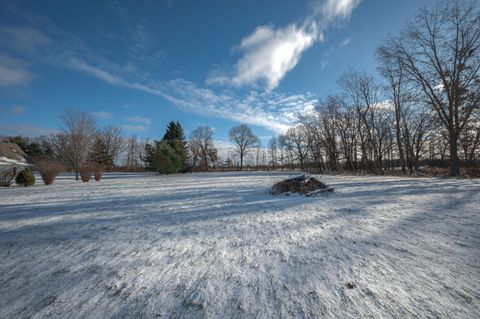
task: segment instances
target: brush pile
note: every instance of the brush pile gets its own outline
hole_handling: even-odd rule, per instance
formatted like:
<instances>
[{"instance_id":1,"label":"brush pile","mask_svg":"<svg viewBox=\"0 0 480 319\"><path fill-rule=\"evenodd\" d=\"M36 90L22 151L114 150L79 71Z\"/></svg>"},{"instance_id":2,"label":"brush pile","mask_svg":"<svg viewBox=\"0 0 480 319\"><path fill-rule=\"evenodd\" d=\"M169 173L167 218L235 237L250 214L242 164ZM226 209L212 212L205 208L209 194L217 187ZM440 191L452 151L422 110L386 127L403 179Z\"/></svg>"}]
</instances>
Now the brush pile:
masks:
<instances>
[{"instance_id":1,"label":"brush pile","mask_svg":"<svg viewBox=\"0 0 480 319\"><path fill-rule=\"evenodd\" d=\"M332 192L335 190L318 180L310 176L304 175L300 176L286 179L275 184L273 186L271 189L271 194L275 195L282 194L296 193L303 194L307 196L314 196L324 192Z\"/></svg>"}]
</instances>

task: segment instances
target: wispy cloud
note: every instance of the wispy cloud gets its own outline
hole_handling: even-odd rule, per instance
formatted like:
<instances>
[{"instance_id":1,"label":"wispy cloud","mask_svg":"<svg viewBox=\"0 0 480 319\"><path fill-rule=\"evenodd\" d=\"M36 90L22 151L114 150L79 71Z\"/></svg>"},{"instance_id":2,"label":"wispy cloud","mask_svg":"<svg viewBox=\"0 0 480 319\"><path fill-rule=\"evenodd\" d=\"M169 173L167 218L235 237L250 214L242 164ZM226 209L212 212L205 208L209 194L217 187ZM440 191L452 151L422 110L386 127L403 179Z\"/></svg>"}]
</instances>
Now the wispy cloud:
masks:
<instances>
[{"instance_id":1,"label":"wispy cloud","mask_svg":"<svg viewBox=\"0 0 480 319\"><path fill-rule=\"evenodd\" d=\"M149 129L148 125L150 125L152 121L148 118L139 116L134 116L126 118L127 124L122 125L122 129L127 132L135 133L136 132L145 132L149 131Z\"/></svg>"},{"instance_id":2,"label":"wispy cloud","mask_svg":"<svg viewBox=\"0 0 480 319\"><path fill-rule=\"evenodd\" d=\"M124 131L132 133L139 132L146 132L149 130L148 127L147 127L143 125L136 125L126 124L121 126Z\"/></svg>"},{"instance_id":3,"label":"wispy cloud","mask_svg":"<svg viewBox=\"0 0 480 319\"><path fill-rule=\"evenodd\" d=\"M321 68L322 70L326 68L330 63L329 61L331 57L338 53L339 51L350 45L351 41L352 41L351 37L348 37L336 45L326 50L322 57L321 64Z\"/></svg>"},{"instance_id":4,"label":"wispy cloud","mask_svg":"<svg viewBox=\"0 0 480 319\"><path fill-rule=\"evenodd\" d=\"M5 113L10 115L17 116L23 114L27 111L27 108L23 106L13 106L15 107L8 108L0 107L0 113Z\"/></svg>"},{"instance_id":5,"label":"wispy cloud","mask_svg":"<svg viewBox=\"0 0 480 319\"><path fill-rule=\"evenodd\" d=\"M27 84L32 81L34 77L32 73L26 69L25 65L21 60L14 58L9 55L0 53L0 87L7 87L22 86Z\"/></svg>"},{"instance_id":6,"label":"wispy cloud","mask_svg":"<svg viewBox=\"0 0 480 319\"><path fill-rule=\"evenodd\" d=\"M311 14L307 16L303 22L298 24L291 24L285 27L276 28L270 25L259 26L252 33L241 40L238 49L244 53L235 65L233 75L214 72L207 78L207 84L229 85L238 86L263 84L269 90L276 88L287 73L297 65L305 51L318 41L324 41L323 32L330 25L338 21L343 21L349 18L355 7L359 4L361 0L329 0L321 2L317 2L313 9Z\"/></svg>"},{"instance_id":7,"label":"wispy cloud","mask_svg":"<svg viewBox=\"0 0 480 319\"><path fill-rule=\"evenodd\" d=\"M318 100L311 93L292 95L288 95L274 91L256 92L252 91L247 96L239 96L233 93L216 94L214 91L199 87L194 83L184 80L180 80L170 81L170 95L165 97L173 103L189 112L193 112L206 116L212 116L226 119L237 122L260 126L277 133L284 133L289 127L297 122L297 115L302 114L314 108Z\"/></svg>"},{"instance_id":8,"label":"wispy cloud","mask_svg":"<svg viewBox=\"0 0 480 319\"><path fill-rule=\"evenodd\" d=\"M113 113L105 111L100 111L98 112L93 112L92 114L96 117L100 119L109 119L113 118Z\"/></svg>"},{"instance_id":9,"label":"wispy cloud","mask_svg":"<svg viewBox=\"0 0 480 319\"><path fill-rule=\"evenodd\" d=\"M221 158L221 160L225 161L234 150L235 146L229 141L224 139L213 139L213 144L216 149L217 149L219 157Z\"/></svg>"},{"instance_id":10,"label":"wispy cloud","mask_svg":"<svg viewBox=\"0 0 480 319\"><path fill-rule=\"evenodd\" d=\"M151 120L149 118L138 116L135 116L127 118L127 121L135 123L140 123L147 124L147 125L151 124Z\"/></svg>"},{"instance_id":11,"label":"wispy cloud","mask_svg":"<svg viewBox=\"0 0 480 319\"><path fill-rule=\"evenodd\" d=\"M48 44L51 42L51 39L49 38L41 32L29 27L7 26L0 26L0 40L9 47L27 54L32 54L37 53L39 48Z\"/></svg>"},{"instance_id":12,"label":"wispy cloud","mask_svg":"<svg viewBox=\"0 0 480 319\"><path fill-rule=\"evenodd\" d=\"M184 79L177 79L169 81L158 80L153 72L144 69L132 59L124 63L117 63L103 56L101 52L86 45L78 38L64 33L54 26L50 26L47 38L52 39L49 43L49 49L42 62L68 68L88 74L114 86L132 89L161 97L183 110L207 117L215 117L248 124L261 126L277 133L283 132L296 122L296 115L314 107L316 100L313 94L287 94L271 90L263 92L252 92L245 94L229 90L211 90ZM271 26L260 27L253 33L242 40L240 47L245 53L244 60L240 60L238 64L239 71L233 78L239 83L249 83L249 79L260 78L269 83L268 87L273 89L287 72L296 65L303 51L318 40L319 33L310 22L310 25L291 25L285 28L275 28ZM139 122L130 121L124 125L123 130L133 132L147 132L149 124L144 120ZM262 64L257 68L256 63L258 59L268 59L274 57L274 64ZM144 35L143 43L148 44L148 36ZM246 74L250 73L254 75L249 78Z\"/></svg>"},{"instance_id":13,"label":"wispy cloud","mask_svg":"<svg viewBox=\"0 0 480 319\"><path fill-rule=\"evenodd\" d=\"M342 48L348 46L351 42L351 37L349 37L347 38L340 43L339 48Z\"/></svg>"},{"instance_id":14,"label":"wispy cloud","mask_svg":"<svg viewBox=\"0 0 480 319\"><path fill-rule=\"evenodd\" d=\"M150 78L141 82L125 78L120 75L113 74L113 71L107 71L75 59L71 67L96 77L112 85L141 91L161 97L187 112L193 112L208 117L215 117L248 124L261 126L278 133L284 132L298 120L296 115L312 109L317 101L312 93L289 95L274 91L257 92L253 91L246 95L238 95L232 92L217 93L209 89L200 87L194 83L184 79L172 80L166 83L161 83ZM127 127L131 132L134 128L144 132L147 127L127 125Z\"/></svg>"},{"instance_id":15,"label":"wispy cloud","mask_svg":"<svg viewBox=\"0 0 480 319\"><path fill-rule=\"evenodd\" d=\"M47 135L54 134L58 133L58 130L53 128L44 127L26 124L18 124L0 123L0 135L7 136L14 136L18 135L30 137L34 137L43 135Z\"/></svg>"},{"instance_id":16,"label":"wispy cloud","mask_svg":"<svg viewBox=\"0 0 480 319\"><path fill-rule=\"evenodd\" d=\"M322 2L317 2L315 7L316 15L320 17L324 24L329 24L337 21L340 19L349 19L353 11L358 5L362 0L327 0Z\"/></svg>"}]
</instances>

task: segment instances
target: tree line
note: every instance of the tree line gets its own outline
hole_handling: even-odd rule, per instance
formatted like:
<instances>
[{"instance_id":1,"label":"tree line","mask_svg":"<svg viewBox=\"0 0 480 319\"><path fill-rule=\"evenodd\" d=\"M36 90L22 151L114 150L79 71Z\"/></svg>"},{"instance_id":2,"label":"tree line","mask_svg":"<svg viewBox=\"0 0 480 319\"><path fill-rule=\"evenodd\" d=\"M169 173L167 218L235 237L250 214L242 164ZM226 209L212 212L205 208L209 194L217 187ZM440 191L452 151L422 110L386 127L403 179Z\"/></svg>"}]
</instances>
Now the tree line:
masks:
<instances>
[{"instance_id":1,"label":"tree line","mask_svg":"<svg viewBox=\"0 0 480 319\"><path fill-rule=\"evenodd\" d=\"M433 165L448 165L451 177L459 175L461 166L478 165L480 155L480 11L477 1L453 1L441 3L431 9L421 9L416 16L398 35L389 35L376 52L379 73L383 80L363 71L349 70L343 73L338 80L338 91L321 100L314 111L299 116L299 124L280 136L272 138L269 144L272 167L280 160L283 167L284 162L304 168L310 167L322 171L343 169L377 172L399 169L404 173L416 171L422 163Z\"/></svg>"},{"instance_id":2,"label":"tree line","mask_svg":"<svg viewBox=\"0 0 480 319\"><path fill-rule=\"evenodd\" d=\"M215 170L221 159L213 142L214 129L208 126L200 126L193 130L187 140L180 122L170 121L161 139L151 141L147 138L139 139L135 136L126 138L121 128L111 125L99 128L94 117L91 113L69 109L65 111L60 118L61 125L58 133L53 135L30 138L19 136L8 137L8 141L19 145L34 163L46 184L51 184L57 175L64 170L75 172L75 179L88 182L93 175L99 181L104 171L152 171L164 174L184 173L191 171L204 171ZM236 145L235 149L240 158L239 169L243 169L243 162L246 155L254 145L259 146L259 140L247 125L243 124L230 130L230 140ZM226 164L233 166L232 162L227 159Z\"/></svg>"},{"instance_id":3,"label":"tree line","mask_svg":"<svg viewBox=\"0 0 480 319\"><path fill-rule=\"evenodd\" d=\"M191 131L187 139L180 122L170 121L162 138L157 140L140 139L135 136L126 138L121 128L111 125L100 129L91 113L68 110L61 116L61 127L58 134L31 140L20 137L9 138L23 148L26 153L48 163L58 162L76 173L76 178L101 174L103 170L154 171L168 174L199 170L207 171L227 166L243 170L247 158L249 164L269 169L300 168L323 172L340 170L384 173L389 171L416 172L424 163L433 166L448 166L450 176L458 176L461 166L478 166L480 155L480 12L478 2L458 0L438 4L430 9L421 9L413 20L397 34L388 36L376 50L378 74L349 69L338 78L338 91L321 99L313 111L298 115L298 123L284 134L272 137L264 148L248 126L243 124L229 130L229 139L234 149L233 158L221 159L213 138L215 130L208 126L200 126Z\"/></svg>"}]
</instances>

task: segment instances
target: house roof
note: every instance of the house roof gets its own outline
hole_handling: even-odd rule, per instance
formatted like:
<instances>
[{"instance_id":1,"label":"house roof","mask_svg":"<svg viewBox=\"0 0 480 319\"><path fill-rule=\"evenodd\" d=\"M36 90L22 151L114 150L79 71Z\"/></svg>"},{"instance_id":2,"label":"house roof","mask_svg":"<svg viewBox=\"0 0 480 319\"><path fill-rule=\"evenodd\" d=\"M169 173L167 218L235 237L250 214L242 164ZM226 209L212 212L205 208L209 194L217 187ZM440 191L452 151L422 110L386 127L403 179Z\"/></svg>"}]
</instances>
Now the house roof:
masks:
<instances>
[{"instance_id":1,"label":"house roof","mask_svg":"<svg viewBox=\"0 0 480 319\"><path fill-rule=\"evenodd\" d=\"M15 143L0 143L0 164L26 165L30 164L27 156L23 150Z\"/></svg>"}]
</instances>

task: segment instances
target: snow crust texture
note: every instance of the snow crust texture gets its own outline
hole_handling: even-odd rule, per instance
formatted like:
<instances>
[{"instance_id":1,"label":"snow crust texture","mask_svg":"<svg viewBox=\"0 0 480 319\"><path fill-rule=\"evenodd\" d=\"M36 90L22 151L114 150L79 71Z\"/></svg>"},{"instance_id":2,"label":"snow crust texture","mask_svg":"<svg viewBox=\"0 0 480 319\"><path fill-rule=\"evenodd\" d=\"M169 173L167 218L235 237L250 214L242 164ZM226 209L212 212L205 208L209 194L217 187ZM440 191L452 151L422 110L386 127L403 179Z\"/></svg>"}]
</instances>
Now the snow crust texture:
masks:
<instances>
[{"instance_id":1,"label":"snow crust texture","mask_svg":"<svg viewBox=\"0 0 480 319\"><path fill-rule=\"evenodd\" d=\"M274 183L291 176L287 173L210 173L163 176L131 174L107 174L101 182L80 183L65 175L49 187L38 184L30 188L14 187L0 189L0 318L428 318L478 318L480 314L480 180L421 179L382 177L315 176L336 191L312 198L299 195L273 196L267 192Z\"/></svg>"}]
</instances>

